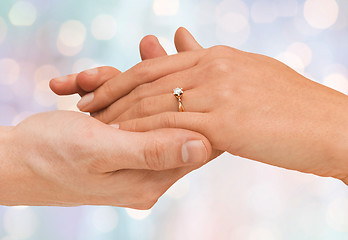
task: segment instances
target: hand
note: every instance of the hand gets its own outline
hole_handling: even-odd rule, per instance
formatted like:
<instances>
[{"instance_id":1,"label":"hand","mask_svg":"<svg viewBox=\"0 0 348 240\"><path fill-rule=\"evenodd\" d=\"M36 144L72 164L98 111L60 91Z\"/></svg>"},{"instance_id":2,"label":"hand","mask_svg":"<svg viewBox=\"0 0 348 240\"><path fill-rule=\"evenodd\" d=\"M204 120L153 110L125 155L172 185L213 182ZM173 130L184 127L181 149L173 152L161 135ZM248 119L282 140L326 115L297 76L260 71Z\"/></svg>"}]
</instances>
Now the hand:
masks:
<instances>
[{"instance_id":1,"label":"hand","mask_svg":"<svg viewBox=\"0 0 348 240\"><path fill-rule=\"evenodd\" d=\"M108 205L144 209L150 208L165 191L176 181L189 172L201 166L207 160L207 156L211 151L211 147L206 138L199 134L186 130L176 129L165 129L141 133L135 133L118 130L82 113L61 111L38 114L28 118L12 129L6 131L6 138L1 134L1 153L7 152L6 156L1 155L0 180L0 205L52 205L65 206L90 205Z\"/></svg>"},{"instance_id":2,"label":"hand","mask_svg":"<svg viewBox=\"0 0 348 240\"><path fill-rule=\"evenodd\" d=\"M94 112L106 108L94 116L105 122L119 123L120 129L134 131L145 131L161 128L183 128L199 132L207 137L215 150L224 151L243 157L285 168L318 175L338 178L348 183L348 166L346 158L348 117L345 110L348 106L347 96L308 79L276 60L265 56L245 52L225 46L217 46L212 48L181 53L177 55L148 60L140 63L126 72L105 83L95 91L89 103L83 106L81 110ZM178 114L178 103L171 91L174 87L182 87L184 91L183 101L186 111Z\"/></svg>"},{"instance_id":3,"label":"hand","mask_svg":"<svg viewBox=\"0 0 348 240\"><path fill-rule=\"evenodd\" d=\"M81 96L83 96L90 92L92 92L109 80L114 78L121 73L119 70L113 67L105 66L92 69L89 69L77 74L71 74L66 76L54 78L50 82L51 89L58 95L68 95L77 93ZM156 37L152 35L148 35L142 39L139 46L142 61L160 57L167 56L167 53L161 45ZM186 29L181 27L177 31L175 35L175 43L178 52L181 52L201 49L201 47Z\"/></svg>"}]
</instances>

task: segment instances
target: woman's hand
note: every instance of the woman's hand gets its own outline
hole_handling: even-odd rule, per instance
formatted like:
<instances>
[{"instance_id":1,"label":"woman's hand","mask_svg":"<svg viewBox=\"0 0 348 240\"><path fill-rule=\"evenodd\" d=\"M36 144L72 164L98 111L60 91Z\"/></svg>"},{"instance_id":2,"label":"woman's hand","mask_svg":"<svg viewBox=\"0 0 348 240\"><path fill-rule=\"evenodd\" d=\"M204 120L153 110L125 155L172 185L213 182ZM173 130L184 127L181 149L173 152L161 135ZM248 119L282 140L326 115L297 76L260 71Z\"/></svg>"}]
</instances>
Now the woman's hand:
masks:
<instances>
[{"instance_id":1,"label":"woman's hand","mask_svg":"<svg viewBox=\"0 0 348 240\"><path fill-rule=\"evenodd\" d=\"M165 191L176 181L189 172L203 165L211 151L211 146L204 136L187 130L177 129L164 129L142 133L135 133L118 130L82 113L60 111L37 114L28 118L15 127L11 128L0 128L0 205L51 205L66 206L89 205L108 205L144 209L150 208Z\"/></svg>"},{"instance_id":2,"label":"woman's hand","mask_svg":"<svg viewBox=\"0 0 348 240\"><path fill-rule=\"evenodd\" d=\"M153 129L170 127L188 129L202 133L209 139L215 150L227 151L235 155L286 168L323 176L335 177L347 182L348 166L346 155L348 149L347 142L348 116L346 112L348 105L348 99L345 95L307 79L290 68L276 60L265 56L245 52L224 46L218 46L208 49L203 49L145 61L105 83L93 93L93 97L81 110L94 112L102 110L93 115L102 122L119 123L120 129L134 131L147 131ZM182 99L186 112L178 113L178 103L171 90L177 87L184 88L184 95Z\"/></svg>"}]
</instances>

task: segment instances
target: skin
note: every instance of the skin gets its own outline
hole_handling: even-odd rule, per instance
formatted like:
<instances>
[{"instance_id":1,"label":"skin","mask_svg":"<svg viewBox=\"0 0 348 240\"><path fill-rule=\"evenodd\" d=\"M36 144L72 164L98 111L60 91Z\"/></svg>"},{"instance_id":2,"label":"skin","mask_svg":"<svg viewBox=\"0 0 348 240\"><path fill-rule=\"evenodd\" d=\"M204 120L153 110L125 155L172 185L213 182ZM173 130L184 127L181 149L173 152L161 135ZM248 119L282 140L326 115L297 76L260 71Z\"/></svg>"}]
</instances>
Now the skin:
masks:
<instances>
[{"instance_id":1,"label":"skin","mask_svg":"<svg viewBox=\"0 0 348 240\"><path fill-rule=\"evenodd\" d=\"M14 127L0 127L0 204L9 206L20 205L70 206L87 205L107 205L143 209L150 209L169 187L186 174L202 166L211 154L211 146L208 140L200 134L188 130L178 129L162 129L141 133L129 132L116 129L82 113L63 111L55 111L38 114L30 117ZM82 96L102 85L106 80L121 73L116 68L104 67L100 69L100 77L94 78L87 72L69 75L62 80L51 80L51 87L62 94L78 93ZM167 55L154 36L147 36L141 43L141 54L144 59ZM191 148L185 147L187 143L191 143Z\"/></svg>"},{"instance_id":2,"label":"skin","mask_svg":"<svg viewBox=\"0 0 348 240\"><path fill-rule=\"evenodd\" d=\"M1 129L1 143L0 205L7 205L69 206L88 205L107 205L146 209L150 208L167 189L180 177L200 166L207 160L207 154L211 151L209 142L200 134L185 130L162 129L145 133L132 133L116 129L82 113L63 111L56 111L38 114L28 118L15 127ZM186 163L182 153L182 145L191 140L204 141L205 149L196 149Z\"/></svg>"},{"instance_id":3,"label":"skin","mask_svg":"<svg viewBox=\"0 0 348 240\"><path fill-rule=\"evenodd\" d=\"M142 62L125 72L111 78L93 92L93 97L88 104L82 100L79 105L81 110L95 113L94 117L106 123L118 123L121 130L144 132L155 129L168 128L180 128L199 132L208 138L212 145L215 153L226 151L232 154L269 164L306 173L310 173L326 177L334 177L348 183L347 137L348 119L346 112L348 105L348 99L346 95L307 79L279 61L266 56L245 52L226 46L217 46L207 49L197 49ZM186 112L179 114L177 101L170 91L177 86L184 89L183 101Z\"/></svg>"}]
</instances>

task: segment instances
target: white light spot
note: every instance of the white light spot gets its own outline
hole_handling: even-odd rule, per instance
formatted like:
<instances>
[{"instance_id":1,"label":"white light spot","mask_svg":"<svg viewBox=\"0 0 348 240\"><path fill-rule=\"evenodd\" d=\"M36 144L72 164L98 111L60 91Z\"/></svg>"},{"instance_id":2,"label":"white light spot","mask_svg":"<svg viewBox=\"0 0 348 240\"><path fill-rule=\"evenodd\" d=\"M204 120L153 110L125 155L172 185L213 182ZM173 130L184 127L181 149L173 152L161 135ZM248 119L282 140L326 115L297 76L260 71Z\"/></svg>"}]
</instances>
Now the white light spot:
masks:
<instances>
[{"instance_id":1,"label":"white light spot","mask_svg":"<svg viewBox=\"0 0 348 240\"><path fill-rule=\"evenodd\" d=\"M222 30L226 32L235 33L237 33L243 30L248 27L248 21L245 16L239 13L230 12L218 18L218 23L217 23L221 29Z\"/></svg>"},{"instance_id":2,"label":"white light spot","mask_svg":"<svg viewBox=\"0 0 348 240\"><path fill-rule=\"evenodd\" d=\"M165 194L167 196L175 199L179 199L184 197L189 191L190 185L188 180L184 178L180 180L171 187Z\"/></svg>"},{"instance_id":3,"label":"white light spot","mask_svg":"<svg viewBox=\"0 0 348 240\"><path fill-rule=\"evenodd\" d=\"M62 25L59 32L59 40L65 45L69 47L77 47L83 44L85 40L86 36L86 29L84 25L79 21L75 20L69 20L62 24Z\"/></svg>"},{"instance_id":4,"label":"white light spot","mask_svg":"<svg viewBox=\"0 0 348 240\"><path fill-rule=\"evenodd\" d=\"M29 26L33 24L35 22L37 14L35 6L31 3L27 1L17 1L12 7L9 12L9 19L12 24L16 26Z\"/></svg>"},{"instance_id":5,"label":"white light spot","mask_svg":"<svg viewBox=\"0 0 348 240\"><path fill-rule=\"evenodd\" d=\"M341 92L345 94L348 94L348 81L345 77L344 75L338 73L334 73L329 75L323 80L323 84L326 86Z\"/></svg>"},{"instance_id":6,"label":"white light spot","mask_svg":"<svg viewBox=\"0 0 348 240\"><path fill-rule=\"evenodd\" d=\"M51 65L44 65L40 67L35 71L34 78L35 82L38 82L36 83L43 81L49 82L52 78L60 76L60 72L59 71L55 66Z\"/></svg>"},{"instance_id":7,"label":"white light spot","mask_svg":"<svg viewBox=\"0 0 348 240\"><path fill-rule=\"evenodd\" d=\"M57 47L59 51L62 55L69 56L73 56L77 54L82 50L83 46L84 45L82 45L75 47L70 47L65 45L60 41L58 39L57 46Z\"/></svg>"},{"instance_id":8,"label":"white light spot","mask_svg":"<svg viewBox=\"0 0 348 240\"><path fill-rule=\"evenodd\" d=\"M0 17L0 42L1 44L4 40L6 36L7 28L7 26L5 22L1 16Z\"/></svg>"},{"instance_id":9,"label":"white light spot","mask_svg":"<svg viewBox=\"0 0 348 240\"><path fill-rule=\"evenodd\" d=\"M4 230L8 235L8 237L14 239L18 240L30 238L34 234L37 229L38 225L38 219L34 212L31 208L27 207L10 207L5 213L3 219Z\"/></svg>"},{"instance_id":10,"label":"white light spot","mask_svg":"<svg viewBox=\"0 0 348 240\"><path fill-rule=\"evenodd\" d=\"M322 29L326 29L333 25L336 21L338 17L339 9L337 2L334 0L307 0L304 5L304 16L309 25L313 27L313 28Z\"/></svg>"},{"instance_id":11,"label":"white light spot","mask_svg":"<svg viewBox=\"0 0 348 240\"><path fill-rule=\"evenodd\" d=\"M92 221L95 228L99 231L105 233L111 232L116 229L116 228L118 224L118 215L116 210L112 207L97 207L93 213L92 217Z\"/></svg>"},{"instance_id":12,"label":"white light spot","mask_svg":"<svg viewBox=\"0 0 348 240\"><path fill-rule=\"evenodd\" d=\"M141 220L146 218L151 213L151 209L147 210L142 210L130 209L126 209L126 211L130 217L137 220Z\"/></svg>"},{"instance_id":13,"label":"white light spot","mask_svg":"<svg viewBox=\"0 0 348 240\"><path fill-rule=\"evenodd\" d=\"M305 67L309 65L311 63L312 59L312 51L310 47L306 44L301 42L295 42L288 47L287 51L292 53L298 56L302 61Z\"/></svg>"},{"instance_id":14,"label":"white light spot","mask_svg":"<svg viewBox=\"0 0 348 240\"><path fill-rule=\"evenodd\" d=\"M274 3L273 1L265 0L259 0L254 2L251 8L251 14L250 12L251 17L255 23L270 23L274 21L277 17L277 11L274 5Z\"/></svg>"},{"instance_id":15,"label":"white light spot","mask_svg":"<svg viewBox=\"0 0 348 240\"><path fill-rule=\"evenodd\" d=\"M110 15L105 14L101 14L94 18L94 19L91 26L91 30L92 34L96 39L101 40L108 40L112 39L115 35L116 34L117 24L114 18Z\"/></svg>"},{"instance_id":16,"label":"white light spot","mask_svg":"<svg viewBox=\"0 0 348 240\"><path fill-rule=\"evenodd\" d=\"M5 59L0 59L0 84L10 85L16 82L18 79L20 71L20 67L18 63L15 60L7 58L3 58Z\"/></svg>"},{"instance_id":17,"label":"white light spot","mask_svg":"<svg viewBox=\"0 0 348 240\"><path fill-rule=\"evenodd\" d=\"M348 232L348 198L346 197L342 197L334 200L329 204L327 212L327 221L329 225L329 226L338 231L343 232Z\"/></svg>"},{"instance_id":18,"label":"white light spot","mask_svg":"<svg viewBox=\"0 0 348 240\"><path fill-rule=\"evenodd\" d=\"M237 47L245 43L249 37L250 32L250 28L248 20L244 15L237 12L229 12L227 13L222 15L218 17L217 22L217 36L221 43L228 45L232 45Z\"/></svg>"},{"instance_id":19,"label":"white light spot","mask_svg":"<svg viewBox=\"0 0 348 240\"><path fill-rule=\"evenodd\" d=\"M303 74L304 73L305 65L301 58L292 52L287 51L278 55L276 58L277 59L290 67L299 73Z\"/></svg>"},{"instance_id":20,"label":"white light spot","mask_svg":"<svg viewBox=\"0 0 348 240\"><path fill-rule=\"evenodd\" d=\"M153 10L156 15L163 16L172 16L176 15L179 9L180 4L179 0L154 0L153 5Z\"/></svg>"},{"instance_id":21,"label":"white light spot","mask_svg":"<svg viewBox=\"0 0 348 240\"><path fill-rule=\"evenodd\" d=\"M86 38L86 29L84 25L80 22L76 20L69 20L62 24L60 28L57 44L58 49L63 55L70 56L76 55L78 53L82 50L84 42Z\"/></svg>"}]
</instances>

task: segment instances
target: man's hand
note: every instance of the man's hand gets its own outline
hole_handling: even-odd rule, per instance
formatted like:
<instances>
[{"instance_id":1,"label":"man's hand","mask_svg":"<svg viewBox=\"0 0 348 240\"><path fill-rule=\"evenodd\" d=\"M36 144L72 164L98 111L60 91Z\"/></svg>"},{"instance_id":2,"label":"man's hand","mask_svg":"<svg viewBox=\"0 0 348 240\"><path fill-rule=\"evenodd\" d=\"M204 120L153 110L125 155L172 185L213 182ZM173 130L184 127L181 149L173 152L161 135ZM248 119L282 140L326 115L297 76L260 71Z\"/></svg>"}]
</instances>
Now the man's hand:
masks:
<instances>
[{"instance_id":1,"label":"man's hand","mask_svg":"<svg viewBox=\"0 0 348 240\"><path fill-rule=\"evenodd\" d=\"M25 120L11 130L5 129L7 139L2 138L7 148L7 157L3 156L1 165L7 167L1 168L0 181L0 205L52 205L65 206L88 205L108 205L144 209L150 208L165 191L175 182L189 172L204 164L211 152L211 146L204 136L190 131L177 129L165 129L141 133L133 133L116 129L82 113L63 111L56 111L34 115Z\"/></svg>"}]
</instances>

